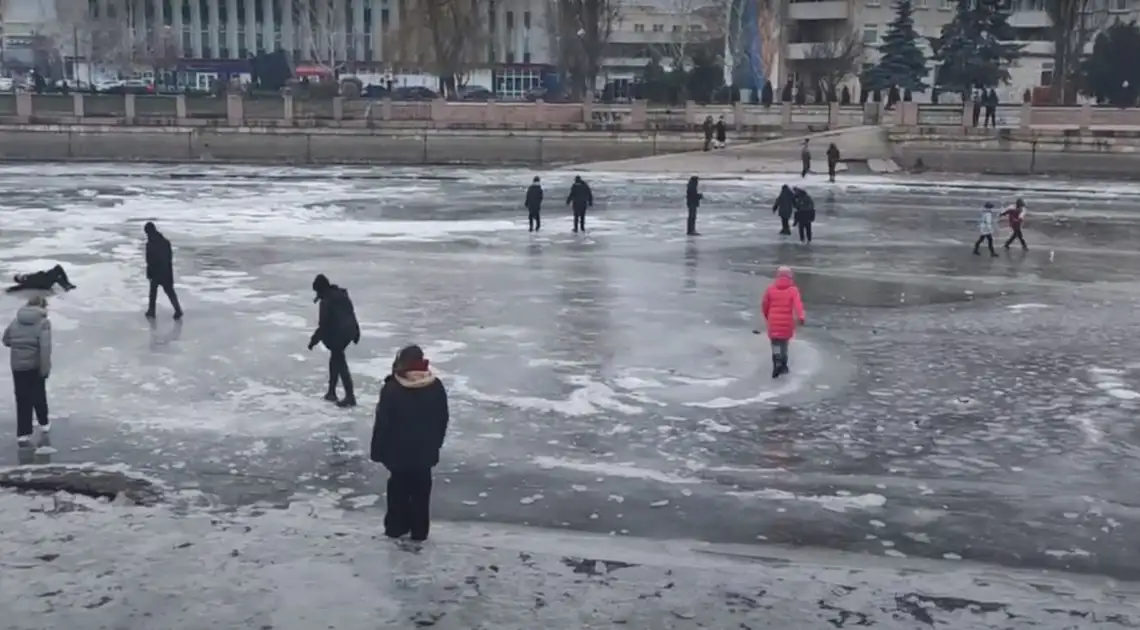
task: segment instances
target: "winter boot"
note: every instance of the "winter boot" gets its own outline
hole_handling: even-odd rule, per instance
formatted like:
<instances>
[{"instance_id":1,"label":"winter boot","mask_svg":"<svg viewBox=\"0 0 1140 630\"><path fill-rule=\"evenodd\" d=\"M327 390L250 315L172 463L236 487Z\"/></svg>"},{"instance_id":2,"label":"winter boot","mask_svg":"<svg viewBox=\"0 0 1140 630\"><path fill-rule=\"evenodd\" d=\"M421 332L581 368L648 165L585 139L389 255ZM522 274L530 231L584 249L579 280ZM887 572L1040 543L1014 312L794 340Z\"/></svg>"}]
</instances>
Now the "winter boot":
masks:
<instances>
[{"instance_id":1,"label":"winter boot","mask_svg":"<svg viewBox=\"0 0 1140 630\"><path fill-rule=\"evenodd\" d=\"M355 397L351 394L349 394L343 399L336 402L337 406L341 408L348 408L355 407L357 404Z\"/></svg>"},{"instance_id":2,"label":"winter boot","mask_svg":"<svg viewBox=\"0 0 1140 630\"><path fill-rule=\"evenodd\" d=\"M787 357L781 357L779 361L779 370L781 374L789 374L789 367Z\"/></svg>"},{"instance_id":3,"label":"winter boot","mask_svg":"<svg viewBox=\"0 0 1140 630\"><path fill-rule=\"evenodd\" d=\"M772 378L775 379L779 377L782 373L782 364L778 356L773 356L773 367Z\"/></svg>"},{"instance_id":4,"label":"winter boot","mask_svg":"<svg viewBox=\"0 0 1140 630\"><path fill-rule=\"evenodd\" d=\"M338 398L336 393L334 389L330 389L323 397L324 401L334 402L338 402Z\"/></svg>"}]
</instances>

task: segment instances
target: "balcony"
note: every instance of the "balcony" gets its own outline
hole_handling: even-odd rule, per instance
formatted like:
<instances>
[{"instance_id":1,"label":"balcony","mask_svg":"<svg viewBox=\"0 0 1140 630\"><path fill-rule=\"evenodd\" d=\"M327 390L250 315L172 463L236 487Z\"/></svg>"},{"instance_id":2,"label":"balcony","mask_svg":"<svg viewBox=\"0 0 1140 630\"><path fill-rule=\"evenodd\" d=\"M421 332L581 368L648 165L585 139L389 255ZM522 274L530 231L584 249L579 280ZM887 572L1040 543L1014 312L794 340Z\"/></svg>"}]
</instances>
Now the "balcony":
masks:
<instances>
[{"instance_id":1,"label":"balcony","mask_svg":"<svg viewBox=\"0 0 1140 630\"><path fill-rule=\"evenodd\" d=\"M846 0L834 0L790 2L788 9L790 20L847 20L850 16L850 6Z\"/></svg>"}]
</instances>

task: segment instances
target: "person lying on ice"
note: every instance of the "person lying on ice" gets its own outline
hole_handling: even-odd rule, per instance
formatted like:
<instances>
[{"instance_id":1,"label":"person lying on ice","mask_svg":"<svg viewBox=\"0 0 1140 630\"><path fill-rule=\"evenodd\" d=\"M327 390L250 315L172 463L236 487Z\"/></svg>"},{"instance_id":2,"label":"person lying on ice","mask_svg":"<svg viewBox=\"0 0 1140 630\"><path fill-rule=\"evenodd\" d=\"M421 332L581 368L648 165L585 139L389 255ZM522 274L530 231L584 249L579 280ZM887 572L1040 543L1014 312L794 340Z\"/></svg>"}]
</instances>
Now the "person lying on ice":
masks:
<instances>
[{"instance_id":1,"label":"person lying on ice","mask_svg":"<svg viewBox=\"0 0 1140 630\"><path fill-rule=\"evenodd\" d=\"M70 282L66 273L62 266L58 264L51 269L27 274L16 274L13 279L16 284L8 287L6 291L10 293L25 290L51 290L57 283L66 291L74 290L76 286Z\"/></svg>"}]
</instances>

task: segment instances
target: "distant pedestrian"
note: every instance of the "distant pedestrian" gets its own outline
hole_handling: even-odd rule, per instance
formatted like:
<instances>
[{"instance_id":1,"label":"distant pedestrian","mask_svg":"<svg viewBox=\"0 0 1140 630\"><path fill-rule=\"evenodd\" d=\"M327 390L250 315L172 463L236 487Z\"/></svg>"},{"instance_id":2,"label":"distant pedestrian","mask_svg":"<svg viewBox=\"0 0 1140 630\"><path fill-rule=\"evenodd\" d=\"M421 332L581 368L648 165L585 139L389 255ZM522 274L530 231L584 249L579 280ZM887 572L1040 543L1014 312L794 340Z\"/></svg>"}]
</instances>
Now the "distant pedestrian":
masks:
<instances>
[{"instance_id":1,"label":"distant pedestrian","mask_svg":"<svg viewBox=\"0 0 1140 630\"><path fill-rule=\"evenodd\" d=\"M988 93L984 93L983 103L985 114L983 126L987 128L991 126L996 130L996 110L999 103L999 99L994 89L990 89Z\"/></svg>"},{"instance_id":2,"label":"distant pedestrian","mask_svg":"<svg viewBox=\"0 0 1140 630\"><path fill-rule=\"evenodd\" d=\"M318 274L311 285L316 295L314 302L320 302L318 324L310 339L307 349L311 350L319 343L323 343L330 353L328 368L328 386L324 399L335 403L340 407L354 407L357 403L354 394L354 386L347 362L346 351L349 344L358 344L360 340L360 330L353 304L346 290L330 282L324 274ZM344 398L338 401L336 390L339 380L345 391Z\"/></svg>"},{"instance_id":3,"label":"distant pedestrian","mask_svg":"<svg viewBox=\"0 0 1140 630\"><path fill-rule=\"evenodd\" d=\"M985 91L980 89L973 92L972 113L972 125L975 129L980 122L983 106L983 102L985 99Z\"/></svg>"},{"instance_id":4,"label":"distant pedestrian","mask_svg":"<svg viewBox=\"0 0 1140 630\"><path fill-rule=\"evenodd\" d=\"M800 242L810 244L812 240L812 227L816 214L814 201L808 193L802 189L796 187L793 191L794 197L794 208L795 208L793 225L798 227L798 233Z\"/></svg>"},{"instance_id":5,"label":"distant pedestrian","mask_svg":"<svg viewBox=\"0 0 1140 630\"><path fill-rule=\"evenodd\" d=\"M811 169L811 154L809 146L810 139L804 139L801 149L801 155L802 167L801 178L805 178Z\"/></svg>"},{"instance_id":6,"label":"distant pedestrian","mask_svg":"<svg viewBox=\"0 0 1140 630\"><path fill-rule=\"evenodd\" d=\"M984 241L987 245L990 253L993 258L998 256L994 248L993 241L994 217L994 207L992 203L986 202L979 218L978 225L980 235L974 245L973 253L980 256L980 246Z\"/></svg>"},{"instance_id":7,"label":"distant pedestrian","mask_svg":"<svg viewBox=\"0 0 1140 630\"><path fill-rule=\"evenodd\" d=\"M835 143L831 143L828 148L826 153L828 164L828 172L830 182L835 183L836 169L841 157L839 149Z\"/></svg>"},{"instance_id":8,"label":"distant pedestrian","mask_svg":"<svg viewBox=\"0 0 1140 630\"><path fill-rule=\"evenodd\" d=\"M47 302L43 296L35 296L19 309L15 318L2 333L2 344L10 349L10 363L15 394L18 446L29 446L33 433L33 412L43 433L51 432L46 394L46 383L51 371L52 348L51 325L47 313Z\"/></svg>"},{"instance_id":9,"label":"distant pedestrian","mask_svg":"<svg viewBox=\"0 0 1140 630\"><path fill-rule=\"evenodd\" d=\"M702 124L702 129L704 137L703 151L709 151L713 142L714 134L714 123L711 115L706 117Z\"/></svg>"},{"instance_id":10,"label":"distant pedestrian","mask_svg":"<svg viewBox=\"0 0 1140 630\"><path fill-rule=\"evenodd\" d=\"M697 211L704 196L698 191L699 179L697 176L691 176L688 182L686 192L686 202L688 211L686 235L691 236L700 236L696 229Z\"/></svg>"},{"instance_id":11,"label":"distant pedestrian","mask_svg":"<svg viewBox=\"0 0 1140 630\"><path fill-rule=\"evenodd\" d=\"M397 538L409 533L413 541L421 542L427 539L430 527L430 503L432 487L432 469L439 461L449 422L449 405L445 387L430 370L429 362L419 346L412 345L402 349L395 359L391 374L385 377L376 409L370 454L371 460L383 464L390 473L386 491L387 511L384 521L386 537Z\"/></svg>"},{"instance_id":12,"label":"distant pedestrian","mask_svg":"<svg viewBox=\"0 0 1140 630\"><path fill-rule=\"evenodd\" d=\"M565 203L572 206L574 224L573 232L586 231L585 220L587 209L594 205L594 201L591 189L581 176L576 175Z\"/></svg>"},{"instance_id":13,"label":"distant pedestrian","mask_svg":"<svg viewBox=\"0 0 1140 630\"><path fill-rule=\"evenodd\" d=\"M761 305L761 311L766 324L768 336L771 344L773 364L772 379L789 372L789 345L795 333L797 320L801 326L805 323L805 314L800 293L792 278L792 272L789 267L781 266L777 271L775 280L765 291Z\"/></svg>"},{"instance_id":14,"label":"distant pedestrian","mask_svg":"<svg viewBox=\"0 0 1140 630\"><path fill-rule=\"evenodd\" d=\"M726 133L726 124L723 116L720 116L715 125L716 144L717 148L725 148L727 136Z\"/></svg>"},{"instance_id":15,"label":"distant pedestrian","mask_svg":"<svg viewBox=\"0 0 1140 630\"><path fill-rule=\"evenodd\" d=\"M773 205L773 213L777 213L780 219L781 223L780 235L791 235L790 224L795 208L795 196L792 188L787 185L783 185L779 194Z\"/></svg>"},{"instance_id":16,"label":"distant pedestrian","mask_svg":"<svg viewBox=\"0 0 1140 630\"><path fill-rule=\"evenodd\" d=\"M525 200L525 205L528 211L529 232L536 232L540 230L541 226L541 207L544 197L544 193L540 181L540 177L535 176L531 184L527 190Z\"/></svg>"},{"instance_id":17,"label":"distant pedestrian","mask_svg":"<svg viewBox=\"0 0 1140 630\"><path fill-rule=\"evenodd\" d=\"M1024 199L1018 198L1013 206L1007 208L1001 215L1008 220L1012 233L1008 239L1004 244L1004 249L1009 249L1012 244L1015 240L1019 241L1024 251L1028 248L1022 232L1026 210Z\"/></svg>"},{"instance_id":18,"label":"distant pedestrian","mask_svg":"<svg viewBox=\"0 0 1140 630\"><path fill-rule=\"evenodd\" d=\"M148 307L145 315L148 319L156 317L156 305L157 291L161 287L174 310L173 318L178 321L184 316L174 287L173 261L172 244L157 229L153 222L147 222L144 227L144 232L147 236L146 251L146 275L149 282Z\"/></svg>"}]
</instances>

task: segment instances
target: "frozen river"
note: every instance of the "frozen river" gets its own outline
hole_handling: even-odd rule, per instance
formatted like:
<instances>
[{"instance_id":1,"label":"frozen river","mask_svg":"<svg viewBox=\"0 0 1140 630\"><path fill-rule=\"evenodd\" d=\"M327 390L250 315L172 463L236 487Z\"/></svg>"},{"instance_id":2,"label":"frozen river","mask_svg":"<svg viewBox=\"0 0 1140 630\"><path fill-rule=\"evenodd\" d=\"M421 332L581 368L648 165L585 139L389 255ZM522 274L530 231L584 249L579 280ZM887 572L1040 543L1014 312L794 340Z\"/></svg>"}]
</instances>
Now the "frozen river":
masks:
<instances>
[{"instance_id":1,"label":"frozen river","mask_svg":"<svg viewBox=\"0 0 1140 630\"><path fill-rule=\"evenodd\" d=\"M366 459L372 403L398 346L421 342L451 391L453 423L436 486L435 513L445 519L519 523L653 537L826 546L875 553L1058 567L1137 578L1139 355L1140 186L855 178L834 185L808 178L820 214L811 248L780 240L770 204L782 180L774 176L707 181L697 240L684 237L683 181L641 176L589 176L598 202L585 235L573 235L562 201L573 172L544 172L548 202L541 234L528 235L521 200L530 171L314 170L83 165L0 167L0 271L8 276L63 262L78 290L51 300L57 355L50 385L56 462L122 462L223 503L285 502L295 493L329 492L351 508L380 511L384 472ZM322 272L354 297L364 336L348 353L362 405L346 412L323 402L327 353L304 350L317 316L309 283ZM778 263L795 267L810 319L793 346L792 377L772 382L766 340L753 335L760 295ZM177 327L164 309L153 328L146 320L141 224L152 219L174 244L185 322ZM994 259L970 255L977 209L986 200L1006 204L1021 193L1031 207L1026 233L1031 248ZM0 463L17 463L12 403L0 405L5 438Z\"/></svg>"}]
</instances>

